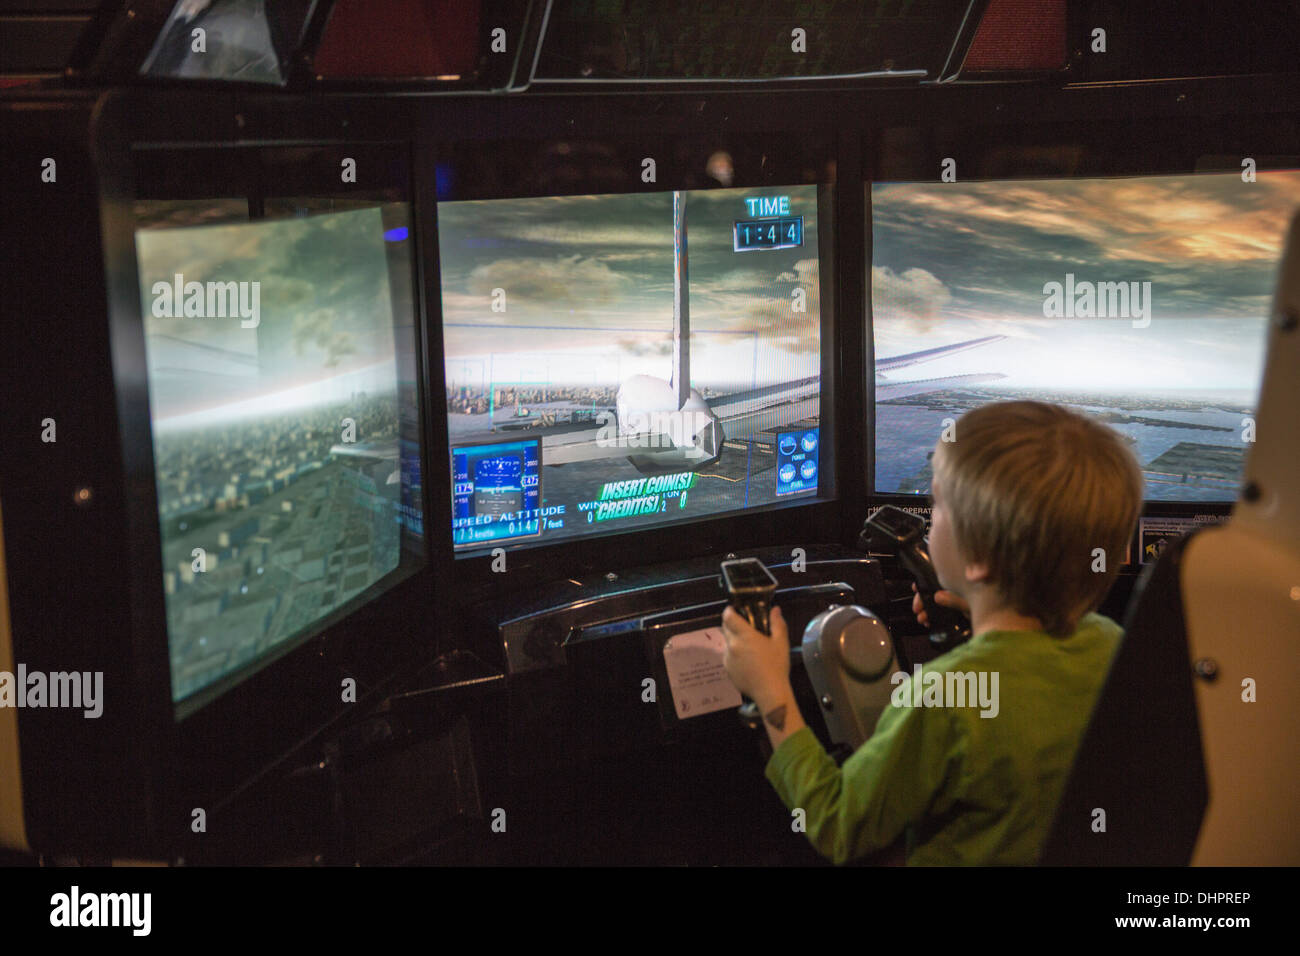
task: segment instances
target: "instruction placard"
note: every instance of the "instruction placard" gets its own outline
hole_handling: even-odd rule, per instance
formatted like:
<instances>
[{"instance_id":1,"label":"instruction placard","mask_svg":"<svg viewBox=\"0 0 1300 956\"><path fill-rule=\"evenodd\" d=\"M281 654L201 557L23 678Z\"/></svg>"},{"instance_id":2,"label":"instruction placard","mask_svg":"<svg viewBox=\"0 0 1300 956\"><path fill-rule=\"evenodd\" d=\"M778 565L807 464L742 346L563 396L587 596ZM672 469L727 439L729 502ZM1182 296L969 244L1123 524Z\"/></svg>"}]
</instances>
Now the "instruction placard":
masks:
<instances>
[{"instance_id":1,"label":"instruction placard","mask_svg":"<svg viewBox=\"0 0 1300 956\"><path fill-rule=\"evenodd\" d=\"M720 628L707 628L673 635L665 644L663 652L676 715L680 719L686 719L728 708L738 707L742 702L742 696L727 676L723 664L725 638Z\"/></svg>"}]
</instances>

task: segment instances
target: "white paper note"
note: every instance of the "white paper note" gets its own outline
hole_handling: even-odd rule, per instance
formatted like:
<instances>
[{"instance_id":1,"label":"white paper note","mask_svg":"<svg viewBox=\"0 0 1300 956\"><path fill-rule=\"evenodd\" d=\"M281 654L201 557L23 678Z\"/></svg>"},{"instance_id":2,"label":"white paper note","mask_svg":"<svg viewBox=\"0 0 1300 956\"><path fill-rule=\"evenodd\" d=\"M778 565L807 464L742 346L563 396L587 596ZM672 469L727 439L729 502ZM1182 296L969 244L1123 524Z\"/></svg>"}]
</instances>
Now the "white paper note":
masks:
<instances>
[{"instance_id":1,"label":"white paper note","mask_svg":"<svg viewBox=\"0 0 1300 956\"><path fill-rule=\"evenodd\" d=\"M740 705L743 698L725 673L723 662L725 639L720 628L707 628L702 630L673 635L665 644L664 657L676 713L679 719L685 719Z\"/></svg>"}]
</instances>

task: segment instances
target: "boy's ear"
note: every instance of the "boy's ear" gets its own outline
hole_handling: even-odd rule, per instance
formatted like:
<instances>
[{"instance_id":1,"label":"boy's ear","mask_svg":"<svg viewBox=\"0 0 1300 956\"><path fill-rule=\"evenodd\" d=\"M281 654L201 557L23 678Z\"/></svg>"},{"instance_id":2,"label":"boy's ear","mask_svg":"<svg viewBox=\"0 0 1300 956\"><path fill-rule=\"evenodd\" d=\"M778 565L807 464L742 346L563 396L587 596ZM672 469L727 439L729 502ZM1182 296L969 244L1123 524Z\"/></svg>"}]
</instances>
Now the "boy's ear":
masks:
<instances>
[{"instance_id":1,"label":"boy's ear","mask_svg":"<svg viewBox=\"0 0 1300 956\"><path fill-rule=\"evenodd\" d=\"M989 570L987 564L980 562L972 562L966 564L964 571L965 578L968 583L980 583L986 581L989 576Z\"/></svg>"}]
</instances>

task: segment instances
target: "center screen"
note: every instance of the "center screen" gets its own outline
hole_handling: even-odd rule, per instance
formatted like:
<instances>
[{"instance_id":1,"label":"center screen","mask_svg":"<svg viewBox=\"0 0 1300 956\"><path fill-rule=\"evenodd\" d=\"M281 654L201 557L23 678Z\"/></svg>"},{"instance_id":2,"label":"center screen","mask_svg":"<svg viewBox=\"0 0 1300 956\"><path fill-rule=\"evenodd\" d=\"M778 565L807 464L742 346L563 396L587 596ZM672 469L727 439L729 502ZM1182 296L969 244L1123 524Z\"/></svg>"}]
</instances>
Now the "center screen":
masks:
<instances>
[{"instance_id":1,"label":"center screen","mask_svg":"<svg viewBox=\"0 0 1300 956\"><path fill-rule=\"evenodd\" d=\"M663 524L816 497L820 481L821 304L818 235L818 185L452 202L438 205L455 547L464 550L514 543L545 542Z\"/></svg>"}]
</instances>

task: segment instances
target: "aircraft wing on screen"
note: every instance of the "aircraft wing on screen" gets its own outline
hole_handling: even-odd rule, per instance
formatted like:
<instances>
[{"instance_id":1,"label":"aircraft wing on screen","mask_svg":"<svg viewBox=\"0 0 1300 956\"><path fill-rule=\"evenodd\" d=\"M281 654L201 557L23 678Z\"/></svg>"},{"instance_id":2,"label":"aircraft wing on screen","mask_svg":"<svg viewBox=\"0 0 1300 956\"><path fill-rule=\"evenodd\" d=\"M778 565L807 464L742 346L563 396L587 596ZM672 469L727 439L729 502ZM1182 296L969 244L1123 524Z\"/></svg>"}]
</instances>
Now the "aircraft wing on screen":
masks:
<instances>
[{"instance_id":1,"label":"aircraft wing on screen","mask_svg":"<svg viewBox=\"0 0 1300 956\"><path fill-rule=\"evenodd\" d=\"M707 398L709 411L721 425L726 440L745 440L773 429L791 425L817 415L820 410L820 375ZM884 359L877 361L876 389L878 399L899 398L998 380L1007 377L1000 373L972 373L918 380L894 382L885 379L880 371L916 365L1003 340L1006 336L994 335ZM624 436L613 442L596 442L597 432L592 426L562 426L542 429L545 439L545 460L556 464L623 456L656 440L652 435ZM531 418L513 426L494 419L495 428L537 428L544 423L540 418ZM543 406L530 406L530 414ZM571 403L550 403L567 406Z\"/></svg>"},{"instance_id":2,"label":"aircraft wing on screen","mask_svg":"<svg viewBox=\"0 0 1300 956\"><path fill-rule=\"evenodd\" d=\"M727 439L742 440L774 427L789 425L819 413L820 376L812 376L793 381L709 398L707 402L711 411L722 424Z\"/></svg>"},{"instance_id":3,"label":"aircraft wing on screen","mask_svg":"<svg viewBox=\"0 0 1300 956\"><path fill-rule=\"evenodd\" d=\"M351 442L335 444L329 451L333 455L362 458L379 461L398 463L400 454L398 440L390 440L355 443ZM386 484L396 484L400 482L400 468L396 468L386 479Z\"/></svg>"},{"instance_id":4,"label":"aircraft wing on screen","mask_svg":"<svg viewBox=\"0 0 1300 956\"><path fill-rule=\"evenodd\" d=\"M877 360L875 384L877 401L920 395L949 388L999 380L1007 376L1000 373L972 373L909 381L889 381L882 372L915 365L945 357L1005 339L1004 335L992 335L949 345Z\"/></svg>"},{"instance_id":5,"label":"aircraft wing on screen","mask_svg":"<svg viewBox=\"0 0 1300 956\"><path fill-rule=\"evenodd\" d=\"M1005 335L993 335L967 341L887 358L877 358L875 365L877 373L903 368L955 354L974 348L1005 339Z\"/></svg>"},{"instance_id":6,"label":"aircraft wing on screen","mask_svg":"<svg viewBox=\"0 0 1300 956\"><path fill-rule=\"evenodd\" d=\"M399 456L399 445L397 439L393 440L353 443L342 443L331 446L330 454L369 458L377 460L397 461Z\"/></svg>"},{"instance_id":7,"label":"aircraft wing on screen","mask_svg":"<svg viewBox=\"0 0 1300 956\"><path fill-rule=\"evenodd\" d=\"M820 377L812 377L707 399L710 408L723 424L728 439L743 439L772 428L792 424L818 413ZM922 394L952 387L994 381L1006 377L999 373L975 373L901 382L889 382L879 372L916 365L1003 340L1007 336L993 335L912 353L880 359L876 363L877 398L896 398Z\"/></svg>"},{"instance_id":8,"label":"aircraft wing on screen","mask_svg":"<svg viewBox=\"0 0 1300 956\"><path fill-rule=\"evenodd\" d=\"M913 396L958 386L970 385L998 380L1007 377L999 373L975 373L969 374L903 382L876 382L877 400L885 400Z\"/></svg>"}]
</instances>

